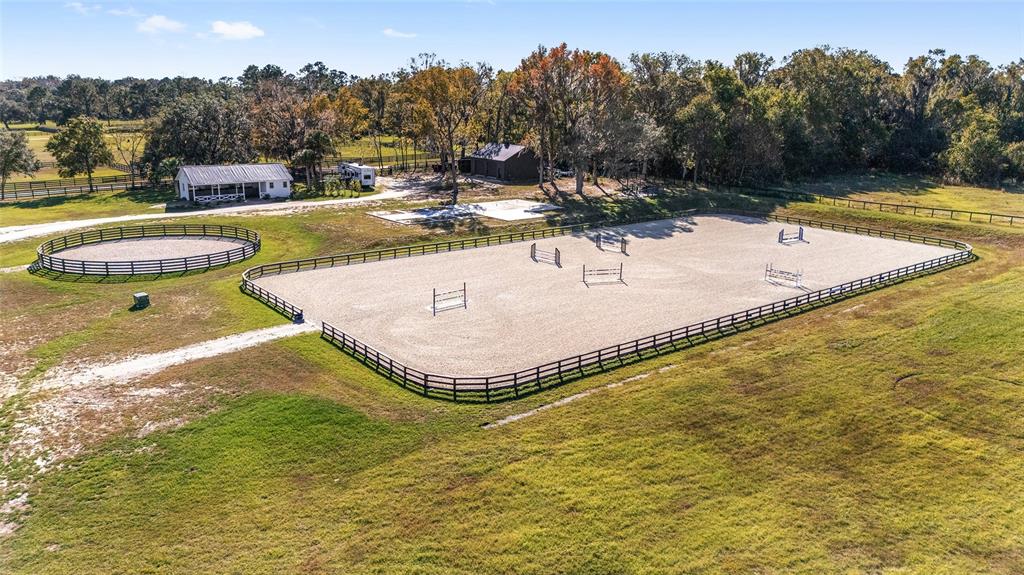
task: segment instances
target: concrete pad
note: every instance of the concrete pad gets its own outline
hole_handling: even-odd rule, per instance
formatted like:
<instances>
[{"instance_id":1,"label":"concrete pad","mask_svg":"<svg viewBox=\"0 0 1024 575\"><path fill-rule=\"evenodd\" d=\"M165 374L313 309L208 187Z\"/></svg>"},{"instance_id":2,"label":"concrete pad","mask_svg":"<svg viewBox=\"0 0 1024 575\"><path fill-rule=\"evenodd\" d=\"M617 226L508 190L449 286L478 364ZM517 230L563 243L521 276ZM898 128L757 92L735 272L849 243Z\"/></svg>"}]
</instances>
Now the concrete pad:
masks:
<instances>
[{"instance_id":1,"label":"concrete pad","mask_svg":"<svg viewBox=\"0 0 1024 575\"><path fill-rule=\"evenodd\" d=\"M373 216L397 223L408 224L483 216L505 221L516 221L543 218L545 212L561 210L560 206L525 200L516 199L469 204L459 204L455 206L419 208L411 210L395 211L376 211L367 213Z\"/></svg>"}]
</instances>

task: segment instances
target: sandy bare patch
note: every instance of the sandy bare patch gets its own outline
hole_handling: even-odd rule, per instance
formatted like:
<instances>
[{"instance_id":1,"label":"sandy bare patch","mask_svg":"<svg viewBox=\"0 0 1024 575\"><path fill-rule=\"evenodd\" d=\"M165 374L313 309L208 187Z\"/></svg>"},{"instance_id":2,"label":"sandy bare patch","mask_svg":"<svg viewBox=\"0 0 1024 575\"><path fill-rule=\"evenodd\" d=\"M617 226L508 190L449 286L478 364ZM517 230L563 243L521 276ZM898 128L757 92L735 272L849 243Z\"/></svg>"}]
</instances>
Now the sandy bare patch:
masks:
<instances>
[{"instance_id":1,"label":"sandy bare patch","mask_svg":"<svg viewBox=\"0 0 1024 575\"><path fill-rule=\"evenodd\" d=\"M101 363L82 364L58 367L47 373L39 383L32 386L33 391L73 388L92 385L101 382L125 382L151 375L171 366L229 353L278 339L315 331L319 326L307 323L271 327L228 336L168 351L143 355Z\"/></svg>"},{"instance_id":2,"label":"sandy bare patch","mask_svg":"<svg viewBox=\"0 0 1024 575\"><path fill-rule=\"evenodd\" d=\"M0 506L0 538L16 529L19 515L25 510L24 500L19 499L33 479L113 434L124 433L138 437L179 427L201 412L205 401L217 389L194 384L186 379L154 385L146 378L172 366L245 349L270 341L317 330L316 326L309 324L293 325L289 324L224 337L169 351L104 362L60 366L45 374L40 381L13 385L4 399L15 402L12 423L5 434L6 443L0 468L0 500L9 502ZM16 478L10 477L10 470L26 465L30 470Z\"/></svg>"},{"instance_id":3,"label":"sandy bare patch","mask_svg":"<svg viewBox=\"0 0 1024 575\"><path fill-rule=\"evenodd\" d=\"M810 228L805 229L809 243L784 245L776 242L782 224L732 216L701 216L693 219L662 220L612 229L629 240L628 255L596 248L592 233L537 241L538 248L561 251L563 269L530 260L530 242L260 278L256 283L304 309L306 321L325 321L409 366L434 373L467 376L499 374L519 370L801 294L800 290L787 285L765 283L764 270L769 261L782 270L803 270L805 289L816 290L952 253L951 249ZM466 282L469 306L432 315L431 292L459 289ZM582 268L616 267L623 262L625 284L587 285L581 281Z\"/></svg>"},{"instance_id":4,"label":"sandy bare patch","mask_svg":"<svg viewBox=\"0 0 1024 575\"><path fill-rule=\"evenodd\" d=\"M56 252L54 256L67 260L90 261L144 261L180 258L217 254L245 245L247 242L231 238L193 237L174 237L143 238L109 241L79 246Z\"/></svg>"}]
</instances>

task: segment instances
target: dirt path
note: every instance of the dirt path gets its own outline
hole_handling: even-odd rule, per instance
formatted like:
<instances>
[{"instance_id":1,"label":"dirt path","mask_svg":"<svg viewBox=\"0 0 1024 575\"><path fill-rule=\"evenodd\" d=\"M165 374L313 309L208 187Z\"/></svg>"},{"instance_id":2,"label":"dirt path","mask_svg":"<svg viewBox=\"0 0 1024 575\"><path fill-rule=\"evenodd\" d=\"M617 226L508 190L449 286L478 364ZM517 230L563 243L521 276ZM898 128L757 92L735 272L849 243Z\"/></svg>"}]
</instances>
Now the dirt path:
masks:
<instances>
[{"instance_id":1,"label":"dirt path","mask_svg":"<svg viewBox=\"0 0 1024 575\"><path fill-rule=\"evenodd\" d=\"M642 373L617 382L610 383L600 387L591 388L583 391L560 399L549 404L544 404L530 410L510 415L496 421L482 425L482 429L494 429L524 419L553 408L561 407L578 400L603 391L614 389L633 382L642 380L656 373L662 373L677 368L678 364L671 364L654 371Z\"/></svg>"},{"instance_id":2,"label":"dirt path","mask_svg":"<svg viewBox=\"0 0 1024 575\"><path fill-rule=\"evenodd\" d=\"M240 333L168 351L137 356L110 363L78 365L56 368L44 376L41 382L33 386L33 391L75 388L102 382L124 382L151 375L172 366L237 351L269 341L319 330L319 324L305 323L279 326Z\"/></svg>"},{"instance_id":3,"label":"dirt path","mask_svg":"<svg viewBox=\"0 0 1024 575\"><path fill-rule=\"evenodd\" d=\"M294 201L275 203L235 206L192 212L149 214L139 214L101 218L62 221L0 228L0 244L77 229L116 223L149 220L162 220L187 217L208 216L228 216L240 214L259 213L288 212L305 209L323 208L381 201L401 198L413 193L415 189L390 178L379 178L387 191L371 196L331 200L309 201Z\"/></svg>"}]
</instances>

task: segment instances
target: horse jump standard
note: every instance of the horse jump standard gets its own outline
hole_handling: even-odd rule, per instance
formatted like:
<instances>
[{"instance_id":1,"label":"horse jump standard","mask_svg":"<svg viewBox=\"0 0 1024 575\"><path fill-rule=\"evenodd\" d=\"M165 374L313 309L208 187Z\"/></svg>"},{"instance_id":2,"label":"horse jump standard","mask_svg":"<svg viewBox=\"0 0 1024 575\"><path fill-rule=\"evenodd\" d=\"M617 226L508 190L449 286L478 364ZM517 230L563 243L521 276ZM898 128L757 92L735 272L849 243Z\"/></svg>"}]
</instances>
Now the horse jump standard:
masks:
<instances>
[{"instance_id":1,"label":"horse jump standard","mask_svg":"<svg viewBox=\"0 0 1024 575\"><path fill-rule=\"evenodd\" d=\"M772 263L766 264L765 273L765 281L776 280L791 282L797 287L802 287L802 271L792 272L774 268Z\"/></svg>"},{"instance_id":2,"label":"horse jump standard","mask_svg":"<svg viewBox=\"0 0 1024 575\"><path fill-rule=\"evenodd\" d=\"M467 309L466 284L464 281L462 289L443 292L437 292L436 288L433 289L433 297L432 312L435 317L439 311L445 311L460 308Z\"/></svg>"},{"instance_id":3,"label":"horse jump standard","mask_svg":"<svg viewBox=\"0 0 1024 575\"><path fill-rule=\"evenodd\" d=\"M616 268L591 268L589 271L584 263L583 269L582 282L587 285L591 283L624 283L623 278L623 264L622 263ZM591 281L587 280L591 277Z\"/></svg>"},{"instance_id":4,"label":"horse jump standard","mask_svg":"<svg viewBox=\"0 0 1024 575\"><path fill-rule=\"evenodd\" d=\"M804 230L803 226L799 226L798 231L799 232L787 234L784 228L779 230L778 243L785 244L789 243L804 242Z\"/></svg>"},{"instance_id":5,"label":"horse jump standard","mask_svg":"<svg viewBox=\"0 0 1024 575\"><path fill-rule=\"evenodd\" d=\"M557 247L552 251L541 250L537 248L537 244L533 243L531 246L531 259L536 262L550 263L560 268L561 268L561 262L560 251Z\"/></svg>"},{"instance_id":6,"label":"horse jump standard","mask_svg":"<svg viewBox=\"0 0 1024 575\"><path fill-rule=\"evenodd\" d=\"M598 233L595 239L596 247L604 252L604 244L613 244L618 243L618 251L628 255L627 250L627 246L628 242L625 237L618 237L608 234Z\"/></svg>"}]
</instances>

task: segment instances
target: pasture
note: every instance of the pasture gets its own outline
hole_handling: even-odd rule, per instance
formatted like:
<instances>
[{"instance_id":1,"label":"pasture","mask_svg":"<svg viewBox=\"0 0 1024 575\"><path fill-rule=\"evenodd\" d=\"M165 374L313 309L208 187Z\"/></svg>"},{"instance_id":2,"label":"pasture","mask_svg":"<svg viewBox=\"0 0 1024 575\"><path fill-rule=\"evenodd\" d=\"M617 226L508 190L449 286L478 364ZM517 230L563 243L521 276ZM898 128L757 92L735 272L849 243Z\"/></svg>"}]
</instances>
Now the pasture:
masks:
<instances>
[{"instance_id":1,"label":"pasture","mask_svg":"<svg viewBox=\"0 0 1024 575\"><path fill-rule=\"evenodd\" d=\"M880 202L1002 214L1024 214L1024 189L1016 188L997 190L967 186L944 184L928 178L913 176L904 176L881 173L869 173L860 175L837 177L821 181L792 186L793 191L836 196L842 198Z\"/></svg>"},{"instance_id":2,"label":"pasture","mask_svg":"<svg viewBox=\"0 0 1024 575\"><path fill-rule=\"evenodd\" d=\"M21 272L0 274L0 291L13 312L0 315L3 383L0 442L4 447L5 533L0 539L0 562L9 573L192 573L199 565L216 572L479 573L780 572L1018 573L1024 570L1024 465L1021 461L1024 401L1024 229L768 200L712 190L675 190L659 198L596 206L602 217L724 205L966 241L981 258L973 264L913 280L702 345L627 366L511 402L484 405L441 402L406 392L310 333L175 367L140 379L106 385L63 387L53 371L178 347L285 321L270 309L238 292L239 273L247 264L142 282L59 282ZM174 222L240 225L259 231L264 245L251 264L542 228L560 221L506 223L483 219L426 227L394 225L350 207L276 215L196 216ZM66 219L73 207L109 209L110 204L92 197L32 210L32 222ZM2 266L28 264L39 241L29 239L0 247ZM532 273L560 271L547 262L531 262L526 242L514 256ZM320 295L347 307L367 304L344 287ZM148 291L154 304L144 311L128 312L132 292ZM473 312L476 295L470 281L468 308L439 313L440 322ZM625 281L639 253L593 255L625 263ZM482 427L542 406L550 408L494 428ZM777 225L764 225L767 244L776 244ZM562 273L577 276L566 250ZM607 298L619 286L591 288ZM35 468L36 457L51 463L44 473ZM350 268L364 274L380 262ZM754 282L764 284L761 261Z\"/></svg>"},{"instance_id":3,"label":"pasture","mask_svg":"<svg viewBox=\"0 0 1024 575\"><path fill-rule=\"evenodd\" d=\"M29 128L23 130L27 136L29 147L35 155L37 160L44 163L51 162L55 159L45 147L53 133ZM35 180L47 180L60 179L57 168L48 166L42 168L29 177L22 174L13 174L7 179L10 183ZM125 172L106 166L99 166L94 170L93 177L120 175ZM105 139L113 154L115 163L123 163L122 159L118 152L114 136L106 133ZM142 139L144 142L144 135L140 132L130 132L129 137ZM85 174L77 174L77 176L85 176ZM140 156L142 148L138 149Z\"/></svg>"}]
</instances>

